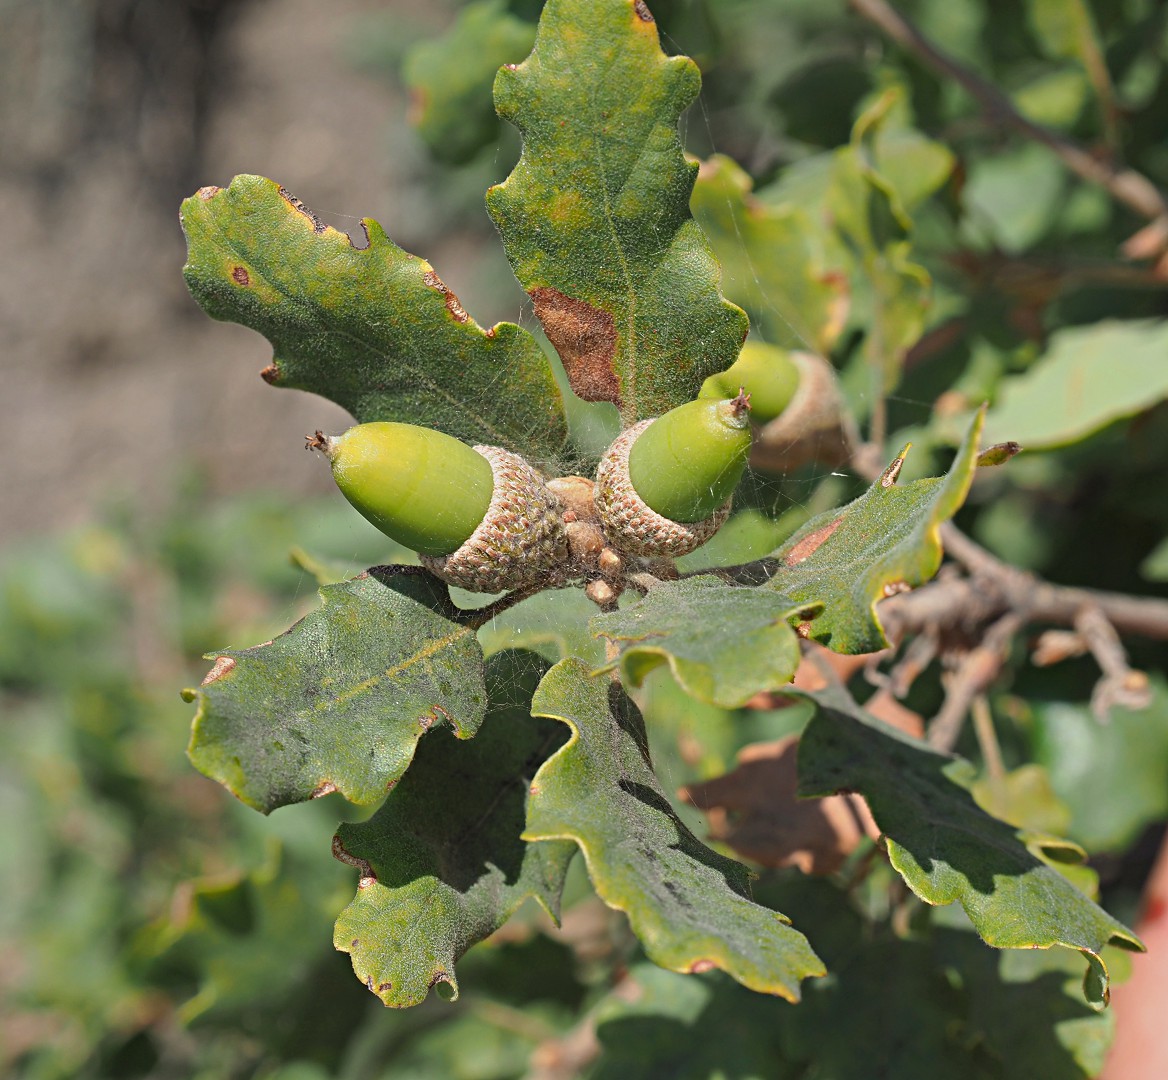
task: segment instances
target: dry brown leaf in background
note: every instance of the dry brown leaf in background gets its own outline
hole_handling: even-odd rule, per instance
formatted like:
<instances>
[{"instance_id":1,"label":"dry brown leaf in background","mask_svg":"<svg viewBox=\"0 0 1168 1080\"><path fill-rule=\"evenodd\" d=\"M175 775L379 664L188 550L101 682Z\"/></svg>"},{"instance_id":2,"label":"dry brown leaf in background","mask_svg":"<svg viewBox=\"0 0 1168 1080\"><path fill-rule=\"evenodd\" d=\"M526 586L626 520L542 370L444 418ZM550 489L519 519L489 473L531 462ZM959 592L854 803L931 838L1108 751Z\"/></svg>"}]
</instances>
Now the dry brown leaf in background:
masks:
<instances>
[{"instance_id":1,"label":"dry brown leaf in background","mask_svg":"<svg viewBox=\"0 0 1168 1080\"><path fill-rule=\"evenodd\" d=\"M821 875L835 872L866 836L875 839L880 834L862 797L853 794L802 800L797 798L797 735L778 740L746 746L738 755L736 768L722 777L683 788L678 796L707 814L711 838L726 843L739 854L762 865L774 867L796 866L805 873Z\"/></svg>"}]
</instances>

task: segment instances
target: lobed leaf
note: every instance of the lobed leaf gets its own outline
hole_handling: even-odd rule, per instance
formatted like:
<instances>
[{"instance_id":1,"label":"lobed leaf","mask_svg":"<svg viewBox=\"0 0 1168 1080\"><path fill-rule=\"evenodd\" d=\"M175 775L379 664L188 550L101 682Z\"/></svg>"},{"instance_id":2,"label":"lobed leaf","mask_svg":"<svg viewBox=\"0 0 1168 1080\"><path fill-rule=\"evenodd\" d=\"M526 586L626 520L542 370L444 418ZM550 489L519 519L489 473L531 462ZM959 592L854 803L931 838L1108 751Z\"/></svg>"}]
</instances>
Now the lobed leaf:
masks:
<instances>
[{"instance_id":1,"label":"lobed leaf","mask_svg":"<svg viewBox=\"0 0 1168 1080\"><path fill-rule=\"evenodd\" d=\"M1168 397L1168 363L1163 362L1168 345L1168 321L1148 320L1125 322L1106 320L1087 326L1062 329L1052 336L1049 350L1024 374L1004 380L999 398L987 417L987 438L1016 440L1027 450L1051 449L1078 442L1113 422L1140 413Z\"/></svg>"},{"instance_id":2,"label":"lobed leaf","mask_svg":"<svg viewBox=\"0 0 1168 1080\"><path fill-rule=\"evenodd\" d=\"M419 737L437 722L448 721L458 738L471 738L481 722L486 704L482 652L473 629L461 617L444 584L412 567L376 567L353 579L320 589L323 605L273 641L256 647L215 653L215 665L199 688L183 695L198 702L188 753L196 768L221 783L246 804L264 812L337 790L354 803L373 803L407 770Z\"/></svg>"},{"instance_id":3,"label":"lobed leaf","mask_svg":"<svg viewBox=\"0 0 1168 1080\"><path fill-rule=\"evenodd\" d=\"M888 645L875 607L881 599L923 584L935 574L943 557L939 529L963 504L976 467L978 443L985 411L976 414L946 477L919 480L900 487L894 482L908 446L867 492L848 505L813 518L771 557L778 567L769 584L794 603L823 604L823 611L808 623L808 636L840 653L874 652Z\"/></svg>"},{"instance_id":4,"label":"lobed leaf","mask_svg":"<svg viewBox=\"0 0 1168 1080\"><path fill-rule=\"evenodd\" d=\"M273 363L261 374L270 384L315 392L347 408L359 422L400 421L438 428L467 442L503 446L541 460L554 460L567 435L562 399L546 355L527 330L506 322L485 331L473 320L427 262L398 248L374 220L361 220L369 246L357 249L346 235L322 223L305 205L270 179L238 175L227 188L205 187L182 204L181 219L189 247L184 277L196 300L212 318L238 322L262 333L274 347Z\"/></svg>"},{"instance_id":5,"label":"lobed leaf","mask_svg":"<svg viewBox=\"0 0 1168 1080\"><path fill-rule=\"evenodd\" d=\"M708 237L723 270L723 286L727 295L747 311L753 328L768 342L786 347L806 347L826 356L843 328L849 300L844 276L824 269L815 227L806 211L795 205L772 206L759 202L751 193L752 181L748 173L729 157L715 154L701 165L691 200L692 213Z\"/></svg>"},{"instance_id":6,"label":"lobed leaf","mask_svg":"<svg viewBox=\"0 0 1168 1080\"><path fill-rule=\"evenodd\" d=\"M758 692L777 690L790 683L800 659L799 642L789 622L808 606L794 602L772 590L734 587L711 575L657 585L640 602L623 609L592 618L593 633L613 643L619 649L619 658L601 671L619 666L624 685L638 688L652 669L666 663L681 686L690 694L704 702L726 708L739 708Z\"/></svg>"},{"instance_id":7,"label":"lobed leaf","mask_svg":"<svg viewBox=\"0 0 1168 1080\"><path fill-rule=\"evenodd\" d=\"M1084 855L1075 845L1013 827L986 814L974 800L966 784L970 768L966 762L936 752L835 699L819 695L819 708L802 736L799 753L800 795L813 797L852 791L862 794L885 837L890 861L916 895L927 903L941 906L958 900L979 934L989 944L999 948L1048 948L1057 944L1080 950L1090 962L1085 991L1089 1002L1099 1008L1107 1003L1109 978L1099 955L1109 943L1137 951L1143 947L1134 934L1081 893L1045 859L1072 863Z\"/></svg>"},{"instance_id":8,"label":"lobed leaf","mask_svg":"<svg viewBox=\"0 0 1168 1080\"><path fill-rule=\"evenodd\" d=\"M507 180L487 191L487 205L519 281L532 298L536 315L563 362L573 391L585 400L616 402L626 425L659 414L696 396L703 379L733 363L748 329L746 315L721 295L719 267L688 205L698 165L685 161L677 128L679 115L696 98L701 80L696 64L686 56L667 57L660 49L656 27L644 0L595 0L587 4L549 0L543 11L533 52L523 64L502 68L495 81L495 108L523 134L523 156Z\"/></svg>"},{"instance_id":9,"label":"lobed leaf","mask_svg":"<svg viewBox=\"0 0 1168 1080\"><path fill-rule=\"evenodd\" d=\"M562 727L530 716L531 697L548 665L533 653L512 650L490 657L486 673L489 704L484 722L474 740L460 744L446 728L423 739L410 770L368 822L340 825L333 843L336 857L362 870L357 896L338 917L333 941L337 949L350 954L357 977L388 1006L400 1008L421 1003L435 984L446 984L452 1000L459 995L454 963L472 946L497 930L528 897L533 897L557 920L563 881L576 846L564 841L529 843L522 841L528 781L545 759L565 741Z\"/></svg>"},{"instance_id":10,"label":"lobed leaf","mask_svg":"<svg viewBox=\"0 0 1168 1080\"><path fill-rule=\"evenodd\" d=\"M596 891L607 905L625 912L648 957L663 968L690 973L719 968L751 989L797 1001L801 979L825 972L805 938L782 915L755 904L749 897L747 868L706 848L680 822L665 796L651 766L643 723L635 707L610 679L590 677L587 666L578 659L566 659L549 670L531 702L534 714L561 720L573 731L568 743L541 767L532 784L525 838L532 841L571 840L581 847Z\"/></svg>"},{"instance_id":11,"label":"lobed leaf","mask_svg":"<svg viewBox=\"0 0 1168 1080\"><path fill-rule=\"evenodd\" d=\"M510 14L505 0L478 0L465 6L446 34L415 44L406 57L402 76L412 95L412 121L434 157L445 164L463 164L498 137L499 121L491 102L491 87L498 68L505 63L521 60L531 49L535 33L534 26Z\"/></svg>"}]
</instances>

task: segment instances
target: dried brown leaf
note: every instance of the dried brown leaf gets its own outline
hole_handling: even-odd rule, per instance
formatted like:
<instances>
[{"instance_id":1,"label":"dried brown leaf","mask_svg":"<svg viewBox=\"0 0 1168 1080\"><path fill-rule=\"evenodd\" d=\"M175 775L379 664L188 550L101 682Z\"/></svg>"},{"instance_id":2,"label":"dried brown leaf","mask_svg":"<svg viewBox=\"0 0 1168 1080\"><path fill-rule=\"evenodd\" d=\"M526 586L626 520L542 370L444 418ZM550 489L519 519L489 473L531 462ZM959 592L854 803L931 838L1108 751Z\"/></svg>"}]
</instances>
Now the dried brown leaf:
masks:
<instances>
[{"instance_id":1,"label":"dried brown leaf","mask_svg":"<svg viewBox=\"0 0 1168 1080\"><path fill-rule=\"evenodd\" d=\"M681 789L679 796L706 813L712 838L725 843L743 856L766 866L779 867L796 866L805 873L821 875L836 871L866 836L874 839L880 834L862 797L855 795L837 795L816 799L797 799L797 735L747 746L739 754L737 768L723 776Z\"/></svg>"}]
</instances>

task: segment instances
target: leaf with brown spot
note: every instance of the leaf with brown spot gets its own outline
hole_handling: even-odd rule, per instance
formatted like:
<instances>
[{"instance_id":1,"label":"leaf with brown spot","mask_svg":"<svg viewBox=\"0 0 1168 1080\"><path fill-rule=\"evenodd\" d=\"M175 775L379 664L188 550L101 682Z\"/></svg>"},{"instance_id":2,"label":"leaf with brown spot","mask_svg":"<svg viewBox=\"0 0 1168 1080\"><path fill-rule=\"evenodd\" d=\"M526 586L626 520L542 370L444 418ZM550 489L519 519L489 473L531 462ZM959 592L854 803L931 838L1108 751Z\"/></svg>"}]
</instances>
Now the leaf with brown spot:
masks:
<instances>
[{"instance_id":1,"label":"leaf with brown spot","mask_svg":"<svg viewBox=\"0 0 1168 1080\"><path fill-rule=\"evenodd\" d=\"M726 844L747 859L769 867L795 866L804 873L821 875L836 872L866 837L874 840L880 834L861 796L839 795L816 799L798 799L797 739L794 735L772 742L751 744L739 752L737 767L723 776L681 789L679 796L707 814L712 839Z\"/></svg>"},{"instance_id":2,"label":"leaf with brown spot","mask_svg":"<svg viewBox=\"0 0 1168 1080\"><path fill-rule=\"evenodd\" d=\"M699 93L700 73L691 58L663 54L654 21L645 19L635 0L551 0L544 7L533 52L523 64L502 68L495 79L497 112L518 127L524 139L522 158L507 180L489 190L486 200L518 280L531 297L548 337L560 352L573 390L583 398L617 402L625 425L656 415L695 397L705 377L732 364L747 332L746 314L722 297L719 267L688 205L698 165L686 161L678 134L678 118Z\"/></svg>"},{"instance_id":3,"label":"leaf with brown spot","mask_svg":"<svg viewBox=\"0 0 1168 1080\"><path fill-rule=\"evenodd\" d=\"M472 319L429 263L398 248L375 221L362 220L369 246L357 249L344 234L323 223L304 203L272 181L254 176L237 176L226 189L204 189L182 204L181 219L189 246L184 275L195 300L214 318L242 323L263 334L273 345L274 358L262 375L269 384L316 392L347 408L359 422L398 421L435 427L470 443L499 445L549 464L560 456L567 432L562 399L548 358L530 333L509 322L485 330Z\"/></svg>"},{"instance_id":4,"label":"leaf with brown spot","mask_svg":"<svg viewBox=\"0 0 1168 1080\"><path fill-rule=\"evenodd\" d=\"M768 586L797 603L823 603L823 610L808 622L807 636L837 652L864 653L877 651L888 645L878 617L877 603L889 594L887 590L902 591L925 583L938 571L942 556L939 528L964 502L976 465L978 442L985 410L977 413L946 476L896 484L903 452L861 497L841 509L834 509L811 520L770 557L774 571Z\"/></svg>"}]
</instances>

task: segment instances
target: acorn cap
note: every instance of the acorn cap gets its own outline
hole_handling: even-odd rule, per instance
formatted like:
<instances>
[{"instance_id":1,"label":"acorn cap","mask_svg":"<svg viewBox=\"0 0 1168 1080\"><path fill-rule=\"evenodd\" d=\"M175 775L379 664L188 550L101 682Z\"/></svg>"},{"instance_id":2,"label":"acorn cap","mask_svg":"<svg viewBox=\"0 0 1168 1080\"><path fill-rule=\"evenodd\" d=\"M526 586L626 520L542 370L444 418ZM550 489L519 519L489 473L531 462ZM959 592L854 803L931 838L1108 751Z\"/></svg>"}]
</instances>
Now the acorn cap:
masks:
<instances>
[{"instance_id":1,"label":"acorn cap","mask_svg":"<svg viewBox=\"0 0 1168 1080\"><path fill-rule=\"evenodd\" d=\"M498 447L476 445L473 449L489 462L494 478L493 493L484 517L469 538L456 551L444 556L421 555L421 564L448 583L476 592L498 592L540 584L564 572L568 561L567 540L561 516L563 508L535 470L519 455Z\"/></svg>"},{"instance_id":2,"label":"acorn cap","mask_svg":"<svg viewBox=\"0 0 1168 1080\"><path fill-rule=\"evenodd\" d=\"M603 456L598 467L596 485L596 508L605 533L613 547L627 555L676 558L694 551L712 537L729 517L731 501L727 501L707 517L692 523L676 522L659 514L646 504L634 487L629 476L629 454L635 441L657 419L648 419L631 426L616 439Z\"/></svg>"}]
</instances>

